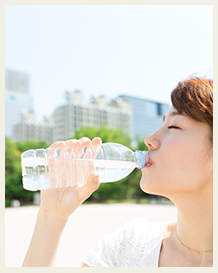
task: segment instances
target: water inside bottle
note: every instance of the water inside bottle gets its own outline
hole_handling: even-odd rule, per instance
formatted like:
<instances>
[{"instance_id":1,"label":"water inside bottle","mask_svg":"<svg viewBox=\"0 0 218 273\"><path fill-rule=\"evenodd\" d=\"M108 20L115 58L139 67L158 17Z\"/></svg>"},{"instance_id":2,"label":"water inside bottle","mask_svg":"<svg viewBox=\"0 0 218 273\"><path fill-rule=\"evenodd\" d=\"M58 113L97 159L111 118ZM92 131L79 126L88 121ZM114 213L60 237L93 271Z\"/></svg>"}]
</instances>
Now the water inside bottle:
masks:
<instances>
[{"instance_id":1,"label":"water inside bottle","mask_svg":"<svg viewBox=\"0 0 218 273\"><path fill-rule=\"evenodd\" d=\"M47 163L44 158L22 158L22 165L23 187L28 190L36 191L37 189L43 190L43 189L73 186L77 184L82 185L86 182L89 175L94 171L99 172L100 176L99 177L100 182L112 182L117 181L125 177L133 171L136 167L136 163L127 161L109 160L73 159L61 159L63 158L49 159Z\"/></svg>"},{"instance_id":2,"label":"water inside bottle","mask_svg":"<svg viewBox=\"0 0 218 273\"><path fill-rule=\"evenodd\" d=\"M133 171L136 167L136 163L134 162L123 161L113 160L94 160L94 167L97 172L99 172L100 176L99 178L100 182L112 182L117 181L125 177Z\"/></svg>"},{"instance_id":3,"label":"water inside bottle","mask_svg":"<svg viewBox=\"0 0 218 273\"><path fill-rule=\"evenodd\" d=\"M45 159L41 158L37 158L37 162L35 157L31 157L27 158L23 158L22 161L22 170L23 182L23 186L25 189L35 191L39 189L47 189L49 186L49 176L46 169L47 167L45 163Z\"/></svg>"}]
</instances>

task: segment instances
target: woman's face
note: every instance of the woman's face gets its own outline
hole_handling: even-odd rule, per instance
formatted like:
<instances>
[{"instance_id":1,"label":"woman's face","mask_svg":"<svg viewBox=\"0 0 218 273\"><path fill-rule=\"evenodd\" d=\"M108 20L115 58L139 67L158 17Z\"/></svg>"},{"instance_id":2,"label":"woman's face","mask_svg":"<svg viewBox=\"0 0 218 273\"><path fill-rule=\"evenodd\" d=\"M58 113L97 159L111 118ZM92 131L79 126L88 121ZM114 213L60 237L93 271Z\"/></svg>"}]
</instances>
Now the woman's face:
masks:
<instances>
[{"instance_id":1,"label":"woman's face","mask_svg":"<svg viewBox=\"0 0 218 273\"><path fill-rule=\"evenodd\" d=\"M171 198L182 192L187 194L194 193L199 194L213 179L213 170L212 149L210 145L208 136L210 131L209 125L197 122L185 115L179 115L175 109L172 106L167 113L160 129L145 138L145 143L149 149L150 159L152 163L150 166L142 169L142 177L140 182L140 186L142 190L148 193L166 196L166 197Z\"/></svg>"}]
</instances>

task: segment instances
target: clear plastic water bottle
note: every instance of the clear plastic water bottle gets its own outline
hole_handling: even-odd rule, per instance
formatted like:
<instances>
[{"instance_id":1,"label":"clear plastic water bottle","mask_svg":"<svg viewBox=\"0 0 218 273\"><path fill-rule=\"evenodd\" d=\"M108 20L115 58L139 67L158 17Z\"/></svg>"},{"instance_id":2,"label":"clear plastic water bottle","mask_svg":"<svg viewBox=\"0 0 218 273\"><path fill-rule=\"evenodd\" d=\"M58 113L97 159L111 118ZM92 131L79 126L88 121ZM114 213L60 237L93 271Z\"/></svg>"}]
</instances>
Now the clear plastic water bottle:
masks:
<instances>
[{"instance_id":1,"label":"clear plastic water bottle","mask_svg":"<svg viewBox=\"0 0 218 273\"><path fill-rule=\"evenodd\" d=\"M23 187L27 190L33 191L54 188L73 186L77 184L84 184L91 172L98 172L100 182L113 182L121 179L127 176L136 168L143 168L148 163L149 159L148 153L145 151L138 151L134 152L128 148L120 144L114 143L105 143L97 147L98 151L95 151L95 155L93 155L93 151L89 148L85 149L82 155L79 159L76 151L69 147L59 148L60 149L50 148L44 149L28 150L22 153L21 158L23 182Z\"/></svg>"}]
</instances>

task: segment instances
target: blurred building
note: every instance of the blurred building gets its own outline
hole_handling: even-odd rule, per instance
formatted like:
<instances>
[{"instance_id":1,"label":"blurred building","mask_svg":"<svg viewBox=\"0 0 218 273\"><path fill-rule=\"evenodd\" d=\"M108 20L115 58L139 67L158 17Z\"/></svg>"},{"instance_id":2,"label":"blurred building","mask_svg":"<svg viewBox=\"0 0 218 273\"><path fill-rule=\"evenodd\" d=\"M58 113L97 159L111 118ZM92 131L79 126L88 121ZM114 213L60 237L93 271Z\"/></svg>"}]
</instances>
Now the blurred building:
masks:
<instances>
[{"instance_id":1,"label":"blurred building","mask_svg":"<svg viewBox=\"0 0 218 273\"><path fill-rule=\"evenodd\" d=\"M6 137L11 138L15 141L36 140L41 140L49 143L60 140L66 140L73 137L75 131L81 128L92 127L99 127L104 124L109 128L123 129L132 139L133 141L137 141L137 137L143 138L147 135L157 130L162 125L163 116L169 108L168 104L161 103L131 96L123 95L109 101L103 96L95 96L91 97L90 103L84 104L81 91L67 91L65 94L66 104L62 105L55 109L52 117L46 117L43 123L37 122L32 109L32 104L29 89L29 75L25 73L15 72L17 71L5 70L5 133Z\"/></svg>"},{"instance_id":2,"label":"blurred building","mask_svg":"<svg viewBox=\"0 0 218 273\"><path fill-rule=\"evenodd\" d=\"M67 103L55 109L54 114L54 131L53 140L56 141L61 140L65 140L73 137L75 131L82 127L100 127L101 125L105 125L109 128L117 128L121 129L127 133L131 136L132 132L131 131L132 126L131 123L131 109L128 103L124 101L120 98L112 101L108 101L102 96L96 97L92 97L89 104L83 104L83 97L81 91L66 91L66 99Z\"/></svg>"},{"instance_id":3,"label":"blurred building","mask_svg":"<svg viewBox=\"0 0 218 273\"><path fill-rule=\"evenodd\" d=\"M28 111L32 111L31 100L31 99L29 91L29 76L28 74L10 70L6 69L5 72L5 136L9 138L12 138L13 134L13 128L16 123L20 122L20 113L23 108L30 110Z\"/></svg>"},{"instance_id":4,"label":"blurred building","mask_svg":"<svg viewBox=\"0 0 218 273\"><path fill-rule=\"evenodd\" d=\"M48 143L52 143L53 141L53 128L54 124L53 122L53 118L48 116L44 118L44 122L40 123L36 121L34 113L27 110L28 109L23 109L20 113L20 122L14 125L13 136L13 140L16 141L34 140L39 141L44 141Z\"/></svg>"},{"instance_id":5,"label":"blurred building","mask_svg":"<svg viewBox=\"0 0 218 273\"><path fill-rule=\"evenodd\" d=\"M143 138L147 135L157 130L161 126L163 121L163 117L169 109L169 105L167 104L157 102L131 96L124 95L120 95L119 98L120 98L124 101L129 103L130 106L131 104L132 114L132 129L133 137L136 141L137 136L141 138Z\"/></svg>"}]
</instances>

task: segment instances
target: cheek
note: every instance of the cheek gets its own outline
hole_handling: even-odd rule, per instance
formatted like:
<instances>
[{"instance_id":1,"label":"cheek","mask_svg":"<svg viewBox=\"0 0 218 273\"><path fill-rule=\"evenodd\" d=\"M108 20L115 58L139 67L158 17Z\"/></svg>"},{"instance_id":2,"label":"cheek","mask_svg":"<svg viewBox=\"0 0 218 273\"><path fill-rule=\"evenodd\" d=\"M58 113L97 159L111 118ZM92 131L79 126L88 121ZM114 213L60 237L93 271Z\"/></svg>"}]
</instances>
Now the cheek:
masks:
<instances>
[{"instance_id":1,"label":"cheek","mask_svg":"<svg viewBox=\"0 0 218 273\"><path fill-rule=\"evenodd\" d=\"M169 192L181 190L191 190L196 187L195 182L201 174L204 162L202 152L198 149L196 149L196 144L194 145L189 141L184 141L184 138L180 139L169 139L160 147L159 151L154 151L154 165L144 171L140 182L140 186L142 190L148 193L158 194L167 196Z\"/></svg>"},{"instance_id":2,"label":"cheek","mask_svg":"<svg viewBox=\"0 0 218 273\"><path fill-rule=\"evenodd\" d=\"M184 180L190 178L198 172L203 167L205 160L205 154L200 145L196 145L196 141L192 141L191 139L184 141L184 139L178 139L176 140L169 140L164 147L163 156L165 153L164 160L162 157L163 166L165 171L169 172L169 175L174 179L180 180L180 176Z\"/></svg>"},{"instance_id":3,"label":"cheek","mask_svg":"<svg viewBox=\"0 0 218 273\"><path fill-rule=\"evenodd\" d=\"M173 139L169 139L162 145L162 149L160 151L161 156L160 157L162 164L168 172L170 168L171 169L175 168L176 166L178 167L184 165L187 160L189 148L189 144L186 142L178 140L180 139L175 139L171 138Z\"/></svg>"},{"instance_id":4,"label":"cheek","mask_svg":"<svg viewBox=\"0 0 218 273\"><path fill-rule=\"evenodd\" d=\"M205 133L198 130L190 130L188 131L171 133L165 136L158 149L151 151L151 158L154 162L154 165L143 171L142 177L140 183L140 187L145 192L167 196L168 193L178 191L190 192L199 189L207 180L211 172L212 167L208 157L207 147L205 144Z\"/></svg>"}]
</instances>

